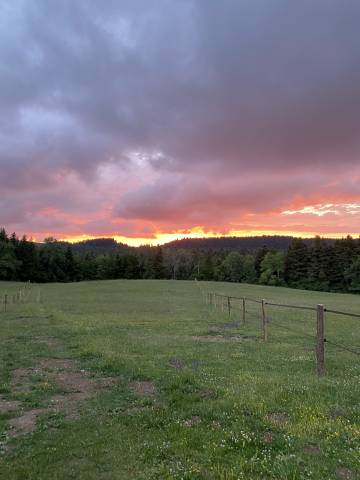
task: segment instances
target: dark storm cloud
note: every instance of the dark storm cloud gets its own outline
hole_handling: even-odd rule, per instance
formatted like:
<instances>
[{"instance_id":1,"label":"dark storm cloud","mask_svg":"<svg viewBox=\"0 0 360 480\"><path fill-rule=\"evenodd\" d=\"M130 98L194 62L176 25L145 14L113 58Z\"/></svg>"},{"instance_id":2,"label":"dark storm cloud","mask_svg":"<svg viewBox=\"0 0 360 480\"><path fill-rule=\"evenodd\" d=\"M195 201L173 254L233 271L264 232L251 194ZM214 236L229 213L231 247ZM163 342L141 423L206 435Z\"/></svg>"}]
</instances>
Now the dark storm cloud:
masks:
<instances>
[{"instance_id":1,"label":"dark storm cloud","mask_svg":"<svg viewBox=\"0 0 360 480\"><path fill-rule=\"evenodd\" d=\"M120 1L71 0L4 0L0 7L0 193L13 196L15 203L17 189L37 192L57 184L67 175L74 172L90 184L95 181L99 166L112 162L125 170L133 161L132 152L141 152L159 177L158 181L143 185L119 199L114 211L125 217L153 218L172 217L180 210L185 217L191 218L191 205L196 204L202 218L219 202L230 212L236 205L257 210L262 201L277 207L298 196L307 195L313 186L308 174L310 168L316 170L318 184L324 192L332 174L350 172L359 165L360 141L360 3L356 0L304 0L297 2L282 0L127 0ZM245 173L253 175L252 188L244 188L242 195L225 194L219 188L238 178L240 183ZM279 188L276 172L288 175L288 180L281 177L284 193L274 198ZM181 192L182 185L168 179L169 175L182 176L188 186ZM256 185L255 175L271 174L267 182Z\"/></svg>"}]
</instances>

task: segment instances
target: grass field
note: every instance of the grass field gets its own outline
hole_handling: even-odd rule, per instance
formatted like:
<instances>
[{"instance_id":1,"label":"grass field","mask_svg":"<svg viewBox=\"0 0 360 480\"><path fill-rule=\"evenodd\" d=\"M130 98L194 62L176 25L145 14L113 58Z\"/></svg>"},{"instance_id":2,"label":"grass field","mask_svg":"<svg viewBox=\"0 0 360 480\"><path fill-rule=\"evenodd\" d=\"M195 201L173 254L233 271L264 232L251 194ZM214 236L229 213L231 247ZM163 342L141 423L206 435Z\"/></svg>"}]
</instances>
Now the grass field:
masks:
<instances>
[{"instance_id":1,"label":"grass field","mask_svg":"<svg viewBox=\"0 0 360 480\"><path fill-rule=\"evenodd\" d=\"M9 305L8 311L0 314L0 480L80 479L84 480L151 479L315 479L360 478L360 371L359 356L330 345L326 347L326 375L320 379L315 373L314 354L315 312L270 308L269 342L261 341L258 304L251 304L245 325L239 324L241 312L234 310L230 319L225 311L215 311L205 304L195 282L150 281L110 281L32 286L23 304ZM360 313L360 297L257 286L205 282L200 285L207 291L313 306L321 302L330 308ZM326 315L326 337L354 348L360 345L360 320ZM0 283L0 295L17 291L20 284Z\"/></svg>"}]
</instances>

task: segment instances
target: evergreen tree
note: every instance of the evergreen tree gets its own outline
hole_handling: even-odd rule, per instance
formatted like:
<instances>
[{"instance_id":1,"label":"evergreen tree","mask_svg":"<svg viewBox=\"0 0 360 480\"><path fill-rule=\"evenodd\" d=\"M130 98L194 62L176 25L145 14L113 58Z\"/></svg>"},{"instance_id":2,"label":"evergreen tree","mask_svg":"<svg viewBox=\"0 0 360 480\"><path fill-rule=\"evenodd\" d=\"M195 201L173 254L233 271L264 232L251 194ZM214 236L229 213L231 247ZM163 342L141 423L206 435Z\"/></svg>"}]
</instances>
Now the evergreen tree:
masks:
<instances>
[{"instance_id":1,"label":"evergreen tree","mask_svg":"<svg viewBox=\"0 0 360 480\"><path fill-rule=\"evenodd\" d=\"M302 239L294 239L290 245L285 259L285 280L288 285L295 288L306 288L308 284L308 279L309 259L308 250L307 246Z\"/></svg>"},{"instance_id":2,"label":"evergreen tree","mask_svg":"<svg viewBox=\"0 0 360 480\"><path fill-rule=\"evenodd\" d=\"M14 231L11 235L9 240L12 245L16 248L18 246L19 242L19 241L17 237L15 232Z\"/></svg>"},{"instance_id":3,"label":"evergreen tree","mask_svg":"<svg viewBox=\"0 0 360 480\"><path fill-rule=\"evenodd\" d=\"M328 267L328 263L329 249L324 242L320 237L316 237L313 246L309 250L309 260L308 283L308 287L315 290L327 290L329 287L329 283L328 278L326 272Z\"/></svg>"},{"instance_id":4,"label":"evergreen tree","mask_svg":"<svg viewBox=\"0 0 360 480\"><path fill-rule=\"evenodd\" d=\"M38 251L34 242L27 240L26 235L19 241L15 240L15 236L11 238L11 243L16 245L15 248L15 252L17 259L18 263L17 274L17 279L23 281L29 281L33 282L38 280L39 274L39 258Z\"/></svg>"},{"instance_id":5,"label":"evergreen tree","mask_svg":"<svg viewBox=\"0 0 360 480\"><path fill-rule=\"evenodd\" d=\"M139 261L137 255L135 254L130 254L125 257L125 272L124 274L126 279L137 279L141 278L140 267ZM161 278L163 277L158 277Z\"/></svg>"},{"instance_id":6,"label":"evergreen tree","mask_svg":"<svg viewBox=\"0 0 360 480\"><path fill-rule=\"evenodd\" d=\"M0 280L16 280L16 272L18 263L15 254L15 249L13 245L8 241L7 237L0 235L0 248Z\"/></svg>"},{"instance_id":7,"label":"evergreen tree","mask_svg":"<svg viewBox=\"0 0 360 480\"><path fill-rule=\"evenodd\" d=\"M153 274L153 278L157 279L161 279L165 278L165 269L163 255L162 249L159 245L159 247L157 247L156 252L153 258L153 263L152 268Z\"/></svg>"},{"instance_id":8,"label":"evergreen tree","mask_svg":"<svg viewBox=\"0 0 360 480\"><path fill-rule=\"evenodd\" d=\"M4 228L2 227L0 230L0 242L2 242L7 243L9 240L6 232Z\"/></svg>"},{"instance_id":9,"label":"evergreen tree","mask_svg":"<svg viewBox=\"0 0 360 480\"><path fill-rule=\"evenodd\" d=\"M209 281L214 279L214 267L211 253L209 251L205 256L200 266L200 275L199 279Z\"/></svg>"},{"instance_id":10,"label":"evergreen tree","mask_svg":"<svg viewBox=\"0 0 360 480\"><path fill-rule=\"evenodd\" d=\"M65 255L65 270L67 281L73 282L74 281L78 281L79 279L80 273L78 264L73 254L72 249L70 245L68 245Z\"/></svg>"},{"instance_id":11,"label":"evergreen tree","mask_svg":"<svg viewBox=\"0 0 360 480\"><path fill-rule=\"evenodd\" d=\"M44 243L41 247L39 253L39 261L40 265L39 272L39 280L45 282L67 282L66 266L65 251L62 245L52 237L45 239Z\"/></svg>"},{"instance_id":12,"label":"evergreen tree","mask_svg":"<svg viewBox=\"0 0 360 480\"><path fill-rule=\"evenodd\" d=\"M255 257L255 268L257 279L258 280L259 280L261 273L261 264L264 258L269 251L269 248L265 246L264 246L256 252Z\"/></svg>"},{"instance_id":13,"label":"evergreen tree","mask_svg":"<svg viewBox=\"0 0 360 480\"><path fill-rule=\"evenodd\" d=\"M84 257L79 260L79 274L81 279L88 280L95 280L97 277L97 269L96 258L94 254L92 253L87 253Z\"/></svg>"},{"instance_id":14,"label":"evergreen tree","mask_svg":"<svg viewBox=\"0 0 360 480\"><path fill-rule=\"evenodd\" d=\"M124 257L117 254L115 257L114 264L115 262L114 270L114 274L115 278L120 279L126 278L125 277L125 273L126 267Z\"/></svg>"},{"instance_id":15,"label":"evergreen tree","mask_svg":"<svg viewBox=\"0 0 360 480\"><path fill-rule=\"evenodd\" d=\"M355 257L352 262L350 266L345 270L345 278L347 282L349 291L352 292L360 292L360 255L356 257Z\"/></svg>"},{"instance_id":16,"label":"evergreen tree","mask_svg":"<svg viewBox=\"0 0 360 480\"><path fill-rule=\"evenodd\" d=\"M330 289L337 291L343 291L348 289L349 285L347 280L345 277L345 273L350 267L354 258L355 258L357 250L357 245L353 239L349 235L347 238L336 241L333 247L332 257L333 264L329 266L330 274Z\"/></svg>"}]
</instances>

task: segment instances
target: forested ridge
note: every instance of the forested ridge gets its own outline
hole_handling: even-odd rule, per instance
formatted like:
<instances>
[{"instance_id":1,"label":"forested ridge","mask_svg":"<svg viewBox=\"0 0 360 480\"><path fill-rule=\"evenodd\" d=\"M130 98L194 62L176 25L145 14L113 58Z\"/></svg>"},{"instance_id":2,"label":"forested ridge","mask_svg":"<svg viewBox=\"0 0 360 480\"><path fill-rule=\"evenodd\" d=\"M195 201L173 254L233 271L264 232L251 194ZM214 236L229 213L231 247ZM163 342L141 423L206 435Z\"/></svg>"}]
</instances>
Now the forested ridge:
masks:
<instances>
[{"instance_id":1,"label":"forested ridge","mask_svg":"<svg viewBox=\"0 0 360 480\"><path fill-rule=\"evenodd\" d=\"M166 244L166 248L174 248L212 250L232 250L244 252L252 252L260 248L265 247L276 250L287 250L289 247L294 237L281 235L261 235L263 236L234 237L219 237L197 238L186 238L170 242ZM303 240L305 244L309 246L314 242L314 238L308 238ZM323 241L328 244L332 244L335 240L324 237Z\"/></svg>"},{"instance_id":2,"label":"forested ridge","mask_svg":"<svg viewBox=\"0 0 360 480\"><path fill-rule=\"evenodd\" d=\"M275 238L274 244L279 244L279 238L288 238L287 249L271 247L263 244L257 248L250 248L250 242L243 250L228 248L178 248L176 242L160 247L147 246L136 248L117 243L112 239L101 239L82 242L74 245L49 238L40 244L23 237L19 239L15 233L10 235L2 228L0 234L0 280L7 280L39 282L66 282L101 279L191 279L240 282L327 291L360 292L360 239L347 238L331 241L317 237L311 241L297 238L281 237L257 237L261 240ZM196 245L203 245L199 241Z\"/></svg>"}]
</instances>

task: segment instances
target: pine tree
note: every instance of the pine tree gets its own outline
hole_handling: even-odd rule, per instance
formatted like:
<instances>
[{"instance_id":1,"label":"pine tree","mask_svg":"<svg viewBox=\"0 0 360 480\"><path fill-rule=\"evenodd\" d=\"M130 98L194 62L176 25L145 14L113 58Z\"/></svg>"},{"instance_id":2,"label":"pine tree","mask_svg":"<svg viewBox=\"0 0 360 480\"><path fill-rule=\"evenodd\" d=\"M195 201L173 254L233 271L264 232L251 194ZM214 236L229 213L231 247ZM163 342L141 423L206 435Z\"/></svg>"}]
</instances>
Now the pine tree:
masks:
<instances>
[{"instance_id":1,"label":"pine tree","mask_svg":"<svg viewBox=\"0 0 360 480\"><path fill-rule=\"evenodd\" d=\"M165 268L164 264L162 248L158 246L155 255L153 259L153 268L154 278L157 279L161 279L165 278Z\"/></svg>"},{"instance_id":2,"label":"pine tree","mask_svg":"<svg viewBox=\"0 0 360 480\"><path fill-rule=\"evenodd\" d=\"M210 281L214 279L214 267L211 252L208 252L205 256L205 257L200 267L200 277L199 279L203 280Z\"/></svg>"},{"instance_id":3,"label":"pine tree","mask_svg":"<svg viewBox=\"0 0 360 480\"><path fill-rule=\"evenodd\" d=\"M66 270L66 264L65 251L63 247L59 242L52 238L50 238L45 240L39 251L40 275L40 281L47 282L64 282L68 281Z\"/></svg>"},{"instance_id":4,"label":"pine tree","mask_svg":"<svg viewBox=\"0 0 360 480\"><path fill-rule=\"evenodd\" d=\"M327 290L329 287L329 283L326 272L328 267L328 256L329 250L324 241L320 237L316 237L313 245L309 250L309 263L308 280L308 284L309 288L316 290Z\"/></svg>"},{"instance_id":5,"label":"pine tree","mask_svg":"<svg viewBox=\"0 0 360 480\"><path fill-rule=\"evenodd\" d=\"M15 236L10 240L13 244L15 241L15 252L18 262L17 274L17 278L22 281L37 281L39 276L39 260L38 251L34 242L27 240L26 235L19 241L13 240L16 238Z\"/></svg>"},{"instance_id":6,"label":"pine tree","mask_svg":"<svg viewBox=\"0 0 360 480\"><path fill-rule=\"evenodd\" d=\"M360 255L356 257L355 257L352 262L350 266L346 269L344 275L347 282L349 291L352 292L360 292Z\"/></svg>"},{"instance_id":7,"label":"pine tree","mask_svg":"<svg viewBox=\"0 0 360 480\"><path fill-rule=\"evenodd\" d=\"M266 255L269 251L269 249L265 246L256 251L255 258L255 268L257 280L261 279L260 278L261 272L261 264Z\"/></svg>"},{"instance_id":8,"label":"pine tree","mask_svg":"<svg viewBox=\"0 0 360 480\"><path fill-rule=\"evenodd\" d=\"M75 281L79 279L79 268L77 262L74 257L71 246L69 244L68 246L65 255L65 272L67 280L71 282Z\"/></svg>"},{"instance_id":9,"label":"pine tree","mask_svg":"<svg viewBox=\"0 0 360 480\"><path fill-rule=\"evenodd\" d=\"M290 245L285 258L285 270L284 275L286 283L290 286L296 288L306 288L308 285L309 256L309 254L307 246L302 239L294 239Z\"/></svg>"},{"instance_id":10,"label":"pine tree","mask_svg":"<svg viewBox=\"0 0 360 480\"><path fill-rule=\"evenodd\" d=\"M9 240L6 232L4 228L1 228L0 231L0 242L5 242L6 244Z\"/></svg>"},{"instance_id":11,"label":"pine tree","mask_svg":"<svg viewBox=\"0 0 360 480\"><path fill-rule=\"evenodd\" d=\"M126 268L125 261L124 257L117 254L115 258L115 265L114 269L115 273L115 278L121 279L125 278L125 272Z\"/></svg>"},{"instance_id":12,"label":"pine tree","mask_svg":"<svg viewBox=\"0 0 360 480\"><path fill-rule=\"evenodd\" d=\"M15 254L15 250L13 245L7 240L0 240L0 280L16 280L17 260Z\"/></svg>"}]
</instances>

